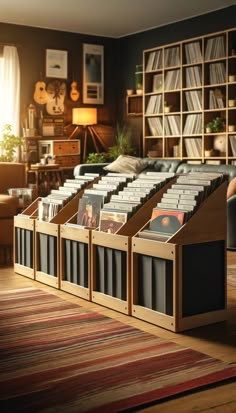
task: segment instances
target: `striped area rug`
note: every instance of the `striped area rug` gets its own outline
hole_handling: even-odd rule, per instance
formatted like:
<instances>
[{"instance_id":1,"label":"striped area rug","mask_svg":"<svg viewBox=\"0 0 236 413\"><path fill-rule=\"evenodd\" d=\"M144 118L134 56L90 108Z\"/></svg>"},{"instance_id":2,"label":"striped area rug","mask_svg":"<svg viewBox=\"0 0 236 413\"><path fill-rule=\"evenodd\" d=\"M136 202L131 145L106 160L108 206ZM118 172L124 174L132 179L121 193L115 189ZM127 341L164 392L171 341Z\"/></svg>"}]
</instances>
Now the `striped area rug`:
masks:
<instances>
[{"instance_id":1,"label":"striped area rug","mask_svg":"<svg viewBox=\"0 0 236 413\"><path fill-rule=\"evenodd\" d=\"M236 376L236 368L201 353L160 338L64 300L51 293L33 288L0 292L0 411L6 413L19 412L30 413L41 412L50 413L54 412L61 413L97 412L108 413L124 411L210 384L222 381Z\"/></svg>"}]
</instances>

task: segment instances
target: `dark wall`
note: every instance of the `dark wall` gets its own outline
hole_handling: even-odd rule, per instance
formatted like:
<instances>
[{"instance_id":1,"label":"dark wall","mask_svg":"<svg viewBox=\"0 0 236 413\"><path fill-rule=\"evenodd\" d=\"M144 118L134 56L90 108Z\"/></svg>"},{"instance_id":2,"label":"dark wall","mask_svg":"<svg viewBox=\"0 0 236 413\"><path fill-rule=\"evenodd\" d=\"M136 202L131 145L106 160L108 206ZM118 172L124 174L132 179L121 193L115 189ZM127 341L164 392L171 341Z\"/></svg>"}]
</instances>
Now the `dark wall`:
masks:
<instances>
[{"instance_id":1,"label":"dark wall","mask_svg":"<svg viewBox=\"0 0 236 413\"><path fill-rule=\"evenodd\" d=\"M119 44L121 57L121 61L123 62L119 88L120 92L118 104L118 113L120 117L125 117L125 99L126 89L135 89L135 66L142 63L142 54L143 50L172 43L199 36L235 27L236 23L235 17L236 15L236 6L232 6L227 8L176 23L125 37L121 39ZM127 120L133 131L133 138L138 144L142 139L142 117L136 118L127 118Z\"/></svg>"},{"instance_id":2,"label":"dark wall","mask_svg":"<svg viewBox=\"0 0 236 413\"><path fill-rule=\"evenodd\" d=\"M100 123L106 123L111 124L115 122L116 116L116 110L117 94L116 81L117 77L116 73L117 63L116 46L118 40L106 38L65 32L53 30L49 30L16 25L0 23L0 39L1 43L18 44L21 69L21 96L22 112L30 103L34 103L33 98L36 82L40 80L40 72L42 75L42 80L47 83L51 80L45 78L45 59L46 49L68 50L68 67L67 96L69 96L70 88L70 84L73 80L77 81L80 94L80 99L76 102L72 102L68 97L65 101L65 113L67 122L71 122L71 108L74 106L78 107L83 105L82 100L82 44L86 43L104 45L104 105L98 105L98 119Z\"/></svg>"}]
</instances>

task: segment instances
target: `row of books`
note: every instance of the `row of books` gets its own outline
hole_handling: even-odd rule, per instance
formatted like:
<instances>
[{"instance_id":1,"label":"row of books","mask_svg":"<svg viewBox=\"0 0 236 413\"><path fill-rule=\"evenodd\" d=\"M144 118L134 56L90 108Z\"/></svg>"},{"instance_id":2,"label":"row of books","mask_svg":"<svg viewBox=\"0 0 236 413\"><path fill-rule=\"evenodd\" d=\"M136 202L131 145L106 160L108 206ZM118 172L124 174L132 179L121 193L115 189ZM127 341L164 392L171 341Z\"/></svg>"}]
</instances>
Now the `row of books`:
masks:
<instances>
[{"instance_id":1,"label":"row of books","mask_svg":"<svg viewBox=\"0 0 236 413\"><path fill-rule=\"evenodd\" d=\"M210 84L218 84L225 83L226 81L226 73L225 64L223 63L213 63L209 65L209 74Z\"/></svg>"},{"instance_id":2,"label":"row of books","mask_svg":"<svg viewBox=\"0 0 236 413\"><path fill-rule=\"evenodd\" d=\"M165 135L179 135L180 133L180 116L178 115L172 115L170 116L166 116L164 119L164 127Z\"/></svg>"},{"instance_id":3,"label":"row of books","mask_svg":"<svg viewBox=\"0 0 236 413\"><path fill-rule=\"evenodd\" d=\"M187 67L185 72L186 78L186 88L198 87L202 86L202 71L200 66L193 66L191 67Z\"/></svg>"},{"instance_id":4,"label":"row of books","mask_svg":"<svg viewBox=\"0 0 236 413\"><path fill-rule=\"evenodd\" d=\"M236 135L230 135L229 138L232 152L233 156L236 156Z\"/></svg>"},{"instance_id":5,"label":"row of books","mask_svg":"<svg viewBox=\"0 0 236 413\"><path fill-rule=\"evenodd\" d=\"M202 53L199 41L195 41L197 42L191 42L185 45L185 49L186 63L189 64L198 63L202 62Z\"/></svg>"},{"instance_id":6,"label":"row of books","mask_svg":"<svg viewBox=\"0 0 236 413\"><path fill-rule=\"evenodd\" d=\"M164 66L167 67L178 66L180 63L180 47L178 46L176 47L172 47L165 49L164 58Z\"/></svg>"},{"instance_id":7,"label":"row of books","mask_svg":"<svg viewBox=\"0 0 236 413\"><path fill-rule=\"evenodd\" d=\"M200 114L190 114L186 116L186 119L184 125L183 133L184 135L201 134L202 132L202 115Z\"/></svg>"},{"instance_id":8,"label":"row of books","mask_svg":"<svg viewBox=\"0 0 236 413\"><path fill-rule=\"evenodd\" d=\"M146 115L161 113L163 110L163 102L162 95L160 94L158 95L154 95L150 96L146 109Z\"/></svg>"},{"instance_id":9,"label":"row of books","mask_svg":"<svg viewBox=\"0 0 236 413\"><path fill-rule=\"evenodd\" d=\"M162 68L162 50L158 50L156 51L150 52L148 58L146 66L146 71L149 72L147 71L157 70Z\"/></svg>"},{"instance_id":10,"label":"row of books","mask_svg":"<svg viewBox=\"0 0 236 413\"><path fill-rule=\"evenodd\" d=\"M225 106L224 101L225 99L220 89L216 89L214 90L210 90L209 93L209 109L213 109L224 108Z\"/></svg>"},{"instance_id":11,"label":"row of books","mask_svg":"<svg viewBox=\"0 0 236 413\"><path fill-rule=\"evenodd\" d=\"M186 152L188 157L193 158L202 156L202 139L200 138L185 138L184 141Z\"/></svg>"},{"instance_id":12,"label":"row of books","mask_svg":"<svg viewBox=\"0 0 236 413\"><path fill-rule=\"evenodd\" d=\"M45 197L41 198L41 199L38 203L38 219L41 221L50 222L53 218L75 195L89 183L95 179L95 175L86 175L84 176L77 176L73 179L66 179L63 186L61 186L56 190L51 190L50 194Z\"/></svg>"},{"instance_id":13,"label":"row of books","mask_svg":"<svg viewBox=\"0 0 236 413\"><path fill-rule=\"evenodd\" d=\"M195 91L186 91L185 94L186 102L188 111L201 111L202 109L202 92L198 90L193 90Z\"/></svg>"},{"instance_id":14,"label":"row of books","mask_svg":"<svg viewBox=\"0 0 236 413\"><path fill-rule=\"evenodd\" d=\"M189 114L186 118L184 125L183 131L183 135L202 134L202 118L201 114ZM180 119L180 115L169 115L164 117L164 131L166 135L181 135ZM148 123L150 132L152 136L162 136L163 132L162 117L151 117L146 119Z\"/></svg>"},{"instance_id":15,"label":"row of books","mask_svg":"<svg viewBox=\"0 0 236 413\"><path fill-rule=\"evenodd\" d=\"M175 90L180 88L180 70L170 70L166 72L164 83L165 90Z\"/></svg>"},{"instance_id":16,"label":"row of books","mask_svg":"<svg viewBox=\"0 0 236 413\"><path fill-rule=\"evenodd\" d=\"M205 60L210 60L215 59L222 58L226 56L225 45L225 40L223 36L216 36L218 37L209 38L207 41L205 52Z\"/></svg>"},{"instance_id":17,"label":"row of books","mask_svg":"<svg viewBox=\"0 0 236 413\"><path fill-rule=\"evenodd\" d=\"M159 241L166 242L188 221L207 197L226 179L225 175L219 173L197 172L191 172L188 174L179 176L174 184L164 193L162 198L153 209L149 224L136 235L142 238L151 239Z\"/></svg>"},{"instance_id":18,"label":"row of books","mask_svg":"<svg viewBox=\"0 0 236 413\"><path fill-rule=\"evenodd\" d=\"M102 232L111 233L116 233L145 202L174 176L174 173L168 173L148 172L139 174L137 177L112 173L107 173L109 174L103 177L89 190L85 189L84 193L79 203L77 218L77 225L88 228L96 229ZM114 188L110 188L111 184Z\"/></svg>"}]
</instances>

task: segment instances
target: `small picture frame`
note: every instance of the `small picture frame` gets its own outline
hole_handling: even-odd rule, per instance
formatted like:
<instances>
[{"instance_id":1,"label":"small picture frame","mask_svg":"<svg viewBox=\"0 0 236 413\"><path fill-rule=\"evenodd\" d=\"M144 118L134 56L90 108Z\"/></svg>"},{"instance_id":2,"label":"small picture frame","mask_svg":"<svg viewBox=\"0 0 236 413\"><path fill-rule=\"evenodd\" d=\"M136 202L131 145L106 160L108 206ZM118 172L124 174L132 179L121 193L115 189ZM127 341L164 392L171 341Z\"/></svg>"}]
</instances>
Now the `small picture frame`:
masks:
<instances>
[{"instance_id":1,"label":"small picture frame","mask_svg":"<svg viewBox=\"0 0 236 413\"><path fill-rule=\"evenodd\" d=\"M104 47L100 45L87 44L83 44L83 103L88 104L104 104Z\"/></svg>"},{"instance_id":2,"label":"small picture frame","mask_svg":"<svg viewBox=\"0 0 236 413\"><path fill-rule=\"evenodd\" d=\"M163 78L162 74L157 74L153 76L153 92L162 92L163 90Z\"/></svg>"},{"instance_id":3,"label":"small picture frame","mask_svg":"<svg viewBox=\"0 0 236 413\"><path fill-rule=\"evenodd\" d=\"M50 49L46 49L46 77L51 78L63 79L67 79L68 75L68 51L64 50Z\"/></svg>"}]
</instances>

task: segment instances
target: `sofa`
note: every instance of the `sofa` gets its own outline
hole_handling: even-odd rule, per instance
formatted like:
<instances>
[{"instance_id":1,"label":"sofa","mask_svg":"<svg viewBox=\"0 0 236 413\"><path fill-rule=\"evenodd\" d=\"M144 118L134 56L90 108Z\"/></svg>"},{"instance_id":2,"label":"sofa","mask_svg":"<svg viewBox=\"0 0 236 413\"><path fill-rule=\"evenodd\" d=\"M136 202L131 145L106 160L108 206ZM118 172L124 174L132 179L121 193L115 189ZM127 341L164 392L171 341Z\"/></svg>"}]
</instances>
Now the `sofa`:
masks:
<instances>
[{"instance_id":1,"label":"sofa","mask_svg":"<svg viewBox=\"0 0 236 413\"><path fill-rule=\"evenodd\" d=\"M18 198L8 195L8 188L25 188L26 179L25 164L21 163L0 162L0 264L7 264L12 262L13 231L14 217L17 213L18 208L19 204Z\"/></svg>"},{"instance_id":2,"label":"sofa","mask_svg":"<svg viewBox=\"0 0 236 413\"><path fill-rule=\"evenodd\" d=\"M187 173L191 171L198 172L219 172L227 175L230 188L230 196L227 195L227 248L234 250L236 249L236 165L228 165L190 164L180 160L170 160L145 158L147 164L145 171L173 172L176 173ZM96 164L85 164L77 165L74 169L74 176L79 175L83 175L86 173L97 173L101 175L107 173L103 168L109 164L105 163Z\"/></svg>"}]
</instances>

